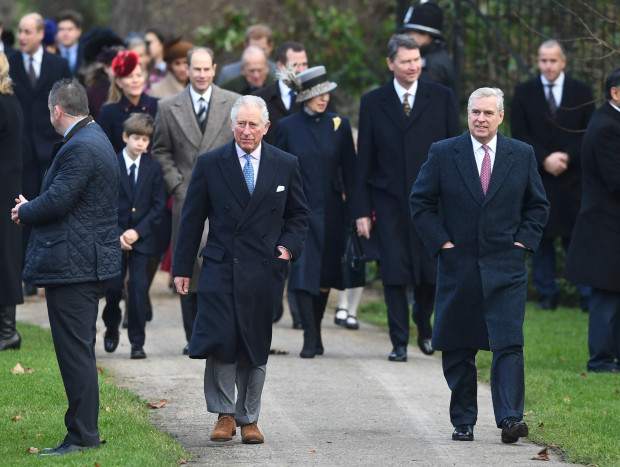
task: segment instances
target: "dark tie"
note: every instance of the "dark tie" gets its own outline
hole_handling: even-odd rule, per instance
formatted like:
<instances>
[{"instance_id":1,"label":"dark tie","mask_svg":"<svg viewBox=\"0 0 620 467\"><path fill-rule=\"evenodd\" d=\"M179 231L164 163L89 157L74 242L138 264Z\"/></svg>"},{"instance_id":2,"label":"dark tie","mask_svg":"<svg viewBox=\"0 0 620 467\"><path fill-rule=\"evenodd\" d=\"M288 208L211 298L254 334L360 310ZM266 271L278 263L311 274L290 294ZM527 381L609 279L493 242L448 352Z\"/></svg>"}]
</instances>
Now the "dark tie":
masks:
<instances>
[{"instance_id":1,"label":"dark tie","mask_svg":"<svg viewBox=\"0 0 620 467\"><path fill-rule=\"evenodd\" d=\"M291 90L289 92L290 100L289 105L287 109L289 111L291 110L294 104L296 97L296 95L295 91Z\"/></svg>"},{"instance_id":2,"label":"dark tie","mask_svg":"<svg viewBox=\"0 0 620 467\"><path fill-rule=\"evenodd\" d=\"M411 109L408 98L410 95L409 93L405 93L404 95L403 102L403 109L405 113L406 116L409 117L411 112Z\"/></svg>"},{"instance_id":3,"label":"dark tie","mask_svg":"<svg viewBox=\"0 0 620 467\"><path fill-rule=\"evenodd\" d=\"M134 193L135 189L135 183L136 185L135 176L136 164L134 163L130 166L129 171L129 180L132 194Z\"/></svg>"},{"instance_id":4,"label":"dark tie","mask_svg":"<svg viewBox=\"0 0 620 467\"><path fill-rule=\"evenodd\" d=\"M250 160L252 155L246 153L246 163L243 168L244 177L250 193L252 196L254 189L254 171L253 166Z\"/></svg>"},{"instance_id":5,"label":"dark tie","mask_svg":"<svg viewBox=\"0 0 620 467\"><path fill-rule=\"evenodd\" d=\"M204 132L206 125L206 102L204 98L200 97L198 103L199 101L199 106L198 110L197 115L198 122L202 131Z\"/></svg>"},{"instance_id":6,"label":"dark tie","mask_svg":"<svg viewBox=\"0 0 620 467\"><path fill-rule=\"evenodd\" d=\"M547 101L549 108L550 113L553 118L557 117L556 116L557 110L557 103L556 103L553 91L554 84L550 84L548 85L549 89L549 92Z\"/></svg>"},{"instance_id":7,"label":"dark tie","mask_svg":"<svg viewBox=\"0 0 620 467\"><path fill-rule=\"evenodd\" d=\"M34 67L34 59L32 55L30 55L29 72L29 77L31 85L33 89L36 87L37 81L37 76Z\"/></svg>"},{"instance_id":8,"label":"dark tie","mask_svg":"<svg viewBox=\"0 0 620 467\"><path fill-rule=\"evenodd\" d=\"M491 160L487 145L481 145L485 152L485 155L482 162L480 174L480 178L483 191L484 195L486 195L490 180L491 176Z\"/></svg>"}]
</instances>

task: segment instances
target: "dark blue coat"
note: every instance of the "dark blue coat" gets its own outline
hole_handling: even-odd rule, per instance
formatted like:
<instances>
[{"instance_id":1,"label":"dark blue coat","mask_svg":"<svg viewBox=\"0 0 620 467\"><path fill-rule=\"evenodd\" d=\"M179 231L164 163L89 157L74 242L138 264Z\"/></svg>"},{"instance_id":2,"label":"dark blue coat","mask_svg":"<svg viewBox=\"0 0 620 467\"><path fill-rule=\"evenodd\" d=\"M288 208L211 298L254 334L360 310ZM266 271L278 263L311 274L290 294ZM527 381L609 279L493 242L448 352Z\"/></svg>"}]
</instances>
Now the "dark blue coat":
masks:
<instances>
[{"instance_id":1,"label":"dark blue coat","mask_svg":"<svg viewBox=\"0 0 620 467\"><path fill-rule=\"evenodd\" d=\"M531 146L498 134L496 156L486 197L483 193L473 151L470 132L460 136L434 144L413 188L410 199L413 222L433 257L438 257L438 271L432 344L434 349L445 350L469 348L495 351L510 346L522 346L527 281L526 250L513 243L518 241L533 250L537 248L549 213L549 205L538 173L536 160ZM447 250L441 248L449 240L455 247ZM438 211L440 203L443 217Z\"/></svg>"},{"instance_id":2,"label":"dark blue coat","mask_svg":"<svg viewBox=\"0 0 620 467\"><path fill-rule=\"evenodd\" d=\"M138 174L133 195L125 161L121 150L117 156L120 169L120 181L118 219L119 235L131 228L136 230L141 237L132 246L135 251L146 255L157 256L163 254L161 242L159 240L161 230L167 230L169 236L169 222L166 224L167 216L166 204L168 196L163 181L162 171L158 162L143 154L140 159Z\"/></svg>"},{"instance_id":3,"label":"dark blue coat","mask_svg":"<svg viewBox=\"0 0 620 467\"><path fill-rule=\"evenodd\" d=\"M149 115L155 119L157 112L157 104L159 99L151 97L144 93L141 96L137 106L135 106L123 95L118 103L108 103L103 106L100 113L98 122L101 127L110 140L116 153L122 150L125 146L122 136L123 132L123 124L132 113L144 113Z\"/></svg>"},{"instance_id":4,"label":"dark blue coat","mask_svg":"<svg viewBox=\"0 0 620 467\"><path fill-rule=\"evenodd\" d=\"M620 263L620 113L607 102L594 113L584 138L582 150L583 194L580 213L577 218L567 258L566 277L578 283L609 291L620 292L620 274L618 270Z\"/></svg>"},{"instance_id":5,"label":"dark blue coat","mask_svg":"<svg viewBox=\"0 0 620 467\"><path fill-rule=\"evenodd\" d=\"M436 262L430 257L410 220L408 197L432 143L458 135L460 131L459 119L454 94L450 89L438 84L420 80L410 116L406 116L391 79L387 84L362 96L360 110L357 165L356 163L356 196L354 202L354 218L376 216L376 223L370 233L378 238L382 280L385 285L408 285L426 283L434 284L436 279Z\"/></svg>"},{"instance_id":6,"label":"dark blue coat","mask_svg":"<svg viewBox=\"0 0 620 467\"><path fill-rule=\"evenodd\" d=\"M274 311L281 303L288 260L278 259L277 245L281 245L291 251L294 260L301 255L308 226L308 216L297 158L263 142L254 195L249 193L233 142L198 157L191 178L182 212L173 265L173 276L191 277L206 219L210 220L207 244L200 253L203 259L198 288L198 311L190 344L190 358L205 358L210 355L229 363L235 362L241 348L253 366L267 363L271 342Z\"/></svg>"},{"instance_id":7,"label":"dark blue coat","mask_svg":"<svg viewBox=\"0 0 620 467\"><path fill-rule=\"evenodd\" d=\"M39 286L107 280L120 274L121 251L118 230L118 202L119 168L116 156L107 138L99 126L88 117L78 123L62 141L56 145L39 196L19 208L19 218L25 224L33 227L29 240L23 277L25 281Z\"/></svg>"},{"instance_id":8,"label":"dark blue coat","mask_svg":"<svg viewBox=\"0 0 620 467\"><path fill-rule=\"evenodd\" d=\"M320 287L344 289L343 277L341 271L341 259L345 247L348 217L343 199L343 192L352 193L354 184L355 152L350 123L347 118L328 112L311 116L303 108L298 113L280 120L275 134L274 145L298 157L304 192L310 214L310 223L304 251L297 261L291 265L288 286L289 290L303 290L318 296Z\"/></svg>"}]
</instances>

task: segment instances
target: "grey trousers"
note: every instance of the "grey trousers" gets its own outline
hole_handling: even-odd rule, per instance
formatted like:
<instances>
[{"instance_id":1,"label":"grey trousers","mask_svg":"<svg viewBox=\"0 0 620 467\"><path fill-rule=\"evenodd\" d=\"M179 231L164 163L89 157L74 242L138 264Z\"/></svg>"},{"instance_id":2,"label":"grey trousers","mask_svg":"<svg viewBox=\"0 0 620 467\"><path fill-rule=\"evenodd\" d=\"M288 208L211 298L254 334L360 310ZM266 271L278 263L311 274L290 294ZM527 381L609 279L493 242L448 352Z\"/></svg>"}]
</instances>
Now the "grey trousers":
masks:
<instances>
[{"instance_id":1,"label":"grey trousers","mask_svg":"<svg viewBox=\"0 0 620 467\"><path fill-rule=\"evenodd\" d=\"M226 363L212 356L207 357L204 380L204 388L207 410L212 413L225 414L233 414L238 427L257 422L259 418L261 397L266 375L266 365L253 366L249 363L244 355L240 353L236 363ZM235 402L235 385L237 389L237 398Z\"/></svg>"}]
</instances>

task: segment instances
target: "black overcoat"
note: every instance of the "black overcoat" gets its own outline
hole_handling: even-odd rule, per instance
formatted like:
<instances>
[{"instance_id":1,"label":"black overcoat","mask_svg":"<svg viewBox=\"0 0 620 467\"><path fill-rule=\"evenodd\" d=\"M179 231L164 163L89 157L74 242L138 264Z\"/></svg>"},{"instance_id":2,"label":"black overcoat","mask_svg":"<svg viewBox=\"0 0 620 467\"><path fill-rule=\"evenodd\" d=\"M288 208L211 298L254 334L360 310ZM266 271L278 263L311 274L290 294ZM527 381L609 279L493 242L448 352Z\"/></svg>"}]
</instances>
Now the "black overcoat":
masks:
<instances>
[{"instance_id":1,"label":"black overcoat","mask_svg":"<svg viewBox=\"0 0 620 467\"><path fill-rule=\"evenodd\" d=\"M182 213L173 266L173 276L191 277L206 218L210 227L206 245L201 252L203 259L198 288L198 311L190 344L190 358L206 358L210 355L230 364L235 361L241 348L253 366L267 363L271 342L273 318L276 306L281 303L284 286L285 272L289 262L278 258L277 246L288 248L294 260L301 255L308 226L308 216L297 158L263 142L254 193L251 197L245 181L235 147L233 142L198 157L189 185Z\"/></svg>"},{"instance_id":2,"label":"black overcoat","mask_svg":"<svg viewBox=\"0 0 620 467\"><path fill-rule=\"evenodd\" d=\"M304 191L310 215L310 225L303 253L291 267L288 285L288 290L303 290L318 296L321 287L343 289L345 285L341 271L341 259L344 253L347 230L347 214L342 193L352 193L354 184L355 151L349 119L326 111L312 116L302 109L298 113L280 120L273 144L281 149L296 155L299 161Z\"/></svg>"},{"instance_id":3,"label":"black overcoat","mask_svg":"<svg viewBox=\"0 0 620 467\"><path fill-rule=\"evenodd\" d=\"M512 100L511 111L511 136L533 146L538 164L539 171L551 208L549 220L545 229L545 236L552 237L571 235L580 204L581 192L581 146L584 134L595 107L590 87L585 84L566 76L563 88L562 97L555 120L550 116L545 92L540 75L530 80L517 86ZM567 170L557 177L550 174L543 168L542 163L549 154L556 151L567 152L570 158Z\"/></svg>"},{"instance_id":4,"label":"black overcoat","mask_svg":"<svg viewBox=\"0 0 620 467\"><path fill-rule=\"evenodd\" d=\"M531 249L537 249L550 208L539 176L532 146L498 135L496 155L487 195L483 194L470 135L468 131L461 136L434 144L412 190L410 201L413 221L430 253L439 260L432 345L437 351L470 348L495 351L510 346L523 346L523 324L527 289L526 250L513 243L519 241ZM455 247L447 250L441 248L449 240ZM439 203L442 207L443 217L438 212Z\"/></svg>"},{"instance_id":5,"label":"black overcoat","mask_svg":"<svg viewBox=\"0 0 620 467\"><path fill-rule=\"evenodd\" d=\"M408 197L432 143L458 135L460 131L458 112L453 91L441 85L420 80L410 116L406 117L392 80L385 85L362 96L360 109L356 185L353 218L372 217L373 211L376 216L376 223L371 231L371 236L378 235L382 280L385 285L407 285L425 283L434 284L436 279L436 261L430 257L410 220Z\"/></svg>"},{"instance_id":6,"label":"black overcoat","mask_svg":"<svg viewBox=\"0 0 620 467\"><path fill-rule=\"evenodd\" d=\"M15 200L22 191L21 187L22 167L22 156L21 143L23 124L22 110L18 99L13 95L0 93L0 213L4 214L0 218L0 306L19 304L23 303L22 285L22 265L23 261L22 246L22 229L11 220L8 214L15 205Z\"/></svg>"},{"instance_id":7,"label":"black overcoat","mask_svg":"<svg viewBox=\"0 0 620 467\"><path fill-rule=\"evenodd\" d=\"M609 291L620 292L620 112L612 107L609 103L605 103L602 107L596 110L589 124L582 146L583 192L581 210L577 218L567 259L566 277L578 283Z\"/></svg>"}]
</instances>

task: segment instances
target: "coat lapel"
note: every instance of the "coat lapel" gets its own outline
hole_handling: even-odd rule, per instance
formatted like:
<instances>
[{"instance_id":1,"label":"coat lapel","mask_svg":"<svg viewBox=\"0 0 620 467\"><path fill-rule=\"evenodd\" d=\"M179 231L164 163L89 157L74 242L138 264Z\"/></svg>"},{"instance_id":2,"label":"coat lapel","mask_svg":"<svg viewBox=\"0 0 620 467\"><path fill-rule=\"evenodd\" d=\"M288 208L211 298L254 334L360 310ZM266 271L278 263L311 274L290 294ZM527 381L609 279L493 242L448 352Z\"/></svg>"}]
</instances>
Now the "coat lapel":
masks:
<instances>
[{"instance_id":1,"label":"coat lapel","mask_svg":"<svg viewBox=\"0 0 620 467\"><path fill-rule=\"evenodd\" d=\"M484 196L476 164L471 141L470 133L466 132L462 136L458 138L455 148L456 152L455 161L465 184L475 200L478 204L482 204L484 200ZM493 179L493 172L491 178L491 184Z\"/></svg>"},{"instance_id":2,"label":"coat lapel","mask_svg":"<svg viewBox=\"0 0 620 467\"><path fill-rule=\"evenodd\" d=\"M424 81L418 81L418 88L415 95L414 100L414 104L409 117L405 117L406 119L406 126L408 127L414 123L423 113L431 101L431 97L428 92L428 89Z\"/></svg>"},{"instance_id":3,"label":"coat lapel","mask_svg":"<svg viewBox=\"0 0 620 467\"><path fill-rule=\"evenodd\" d=\"M497 142L495 158L492 171L489 186L484 201L485 203L492 199L506 179L514 163L514 154L511 146L503 135L499 133L497 135Z\"/></svg>"},{"instance_id":4,"label":"coat lapel","mask_svg":"<svg viewBox=\"0 0 620 467\"><path fill-rule=\"evenodd\" d=\"M203 137L202 133L197 120L190 94L188 86L184 91L177 96L174 103L171 107L171 111L176 121L180 131L185 135L185 140L196 148L198 154L199 144Z\"/></svg>"},{"instance_id":5,"label":"coat lapel","mask_svg":"<svg viewBox=\"0 0 620 467\"><path fill-rule=\"evenodd\" d=\"M135 190L133 195L133 199L139 199L140 194L145 188L146 181L148 177L149 165L145 159L149 157L147 155L145 152L141 157L141 161L135 186ZM128 182L130 177L127 177Z\"/></svg>"},{"instance_id":6,"label":"coat lapel","mask_svg":"<svg viewBox=\"0 0 620 467\"><path fill-rule=\"evenodd\" d=\"M236 151L235 146L235 141L229 144L230 150L223 153L218 159L218 163L222 172L223 178L235 198L244 210L250 201L251 197L244 178ZM262 163L259 169L262 170Z\"/></svg>"},{"instance_id":7,"label":"coat lapel","mask_svg":"<svg viewBox=\"0 0 620 467\"><path fill-rule=\"evenodd\" d=\"M133 196L131 190L128 173L127 172L127 168L122 153L119 155L117 155L119 161L119 165L121 173L121 177L120 177L122 189L123 189L126 195L128 200L133 200ZM142 170L138 170L139 176L140 176Z\"/></svg>"},{"instance_id":8,"label":"coat lapel","mask_svg":"<svg viewBox=\"0 0 620 467\"><path fill-rule=\"evenodd\" d=\"M407 118L403 110L402 105L394 88L393 82L391 79L382 89L380 98L381 104L380 104L383 111L392 122L400 129L404 129L407 123Z\"/></svg>"},{"instance_id":9,"label":"coat lapel","mask_svg":"<svg viewBox=\"0 0 620 467\"><path fill-rule=\"evenodd\" d=\"M220 91L216 86L212 85L213 87L211 98L209 104L208 117L204 134L201 133L200 138L195 141L200 141L200 147L202 153L212 149L210 146L220 132L230 132L232 138L232 131L230 125L230 118L225 109L230 107L223 105L224 101ZM196 122L196 127L200 133L200 130Z\"/></svg>"}]
</instances>

